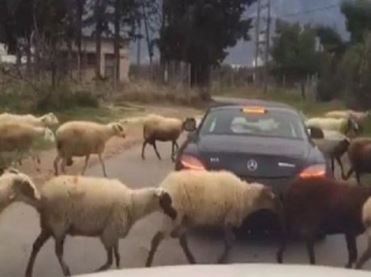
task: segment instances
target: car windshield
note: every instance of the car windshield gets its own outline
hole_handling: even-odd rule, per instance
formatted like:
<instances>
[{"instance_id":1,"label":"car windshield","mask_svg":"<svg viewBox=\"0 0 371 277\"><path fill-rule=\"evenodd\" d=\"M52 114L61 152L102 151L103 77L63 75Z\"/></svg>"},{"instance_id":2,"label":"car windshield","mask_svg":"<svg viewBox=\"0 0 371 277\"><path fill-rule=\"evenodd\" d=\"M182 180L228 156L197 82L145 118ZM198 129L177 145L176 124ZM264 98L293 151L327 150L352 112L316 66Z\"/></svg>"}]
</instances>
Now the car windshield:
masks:
<instances>
[{"instance_id":1,"label":"car windshield","mask_svg":"<svg viewBox=\"0 0 371 277\"><path fill-rule=\"evenodd\" d=\"M270 137L303 140L305 137L305 132L303 124L295 114L284 110L268 110L265 114L255 113L246 113L239 109L227 109L223 110L218 110L210 112L205 119L200 131L200 135L229 135L252 136Z\"/></svg>"}]
</instances>

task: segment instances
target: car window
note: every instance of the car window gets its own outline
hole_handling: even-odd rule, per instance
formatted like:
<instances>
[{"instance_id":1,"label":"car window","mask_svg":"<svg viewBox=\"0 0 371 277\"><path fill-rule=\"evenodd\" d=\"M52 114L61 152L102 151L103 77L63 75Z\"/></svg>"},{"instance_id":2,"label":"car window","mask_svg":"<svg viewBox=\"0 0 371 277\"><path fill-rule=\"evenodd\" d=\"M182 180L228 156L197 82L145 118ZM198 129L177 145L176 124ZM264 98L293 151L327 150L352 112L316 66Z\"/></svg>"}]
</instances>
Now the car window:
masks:
<instances>
[{"instance_id":1,"label":"car window","mask_svg":"<svg viewBox=\"0 0 371 277\"><path fill-rule=\"evenodd\" d=\"M243 111L235 109L237 110L223 110L213 111L208 114L200 131L200 135L214 134L217 135L240 135L251 136L274 137L278 137L292 139L305 139L305 130L300 118L291 112L283 111L269 111L265 114L258 114L244 113Z\"/></svg>"}]
</instances>

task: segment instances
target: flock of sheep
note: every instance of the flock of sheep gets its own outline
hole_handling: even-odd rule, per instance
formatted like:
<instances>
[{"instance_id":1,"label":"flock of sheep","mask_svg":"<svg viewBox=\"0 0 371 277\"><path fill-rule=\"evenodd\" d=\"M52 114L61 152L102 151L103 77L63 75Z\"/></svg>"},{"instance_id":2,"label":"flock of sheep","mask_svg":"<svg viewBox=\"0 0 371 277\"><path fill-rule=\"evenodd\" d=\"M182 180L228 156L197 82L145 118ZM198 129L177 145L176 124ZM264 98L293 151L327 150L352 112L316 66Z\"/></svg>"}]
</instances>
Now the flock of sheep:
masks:
<instances>
[{"instance_id":1,"label":"flock of sheep","mask_svg":"<svg viewBox=\"0 0 371 277\"><path fill-rule=\"evenodd\" d=\"M189 229L199 226L217 226L223 228L225 245L218 262L225 262L234 242L234 229L240 227L248 216L260 210L270 210L278 215L281 230L277 261L282 264L288 236L298 235L305 240L311 264L315 263L314 244L318 236L332 234L345 234L349 255L346 266L360 268L371 256L371 188L363 186L352 186L340 181L314 177L294 181L282 199L276 196L269 187L256 183L247 183L230 172L189 170L170 173L158 186L135 190L115 179L108 179L102 156L106 142L113 136L125 137L124 125L137 122L143 123L143 141L142 158L147 144L152 145L159 159L161 158L156 146L156 141L171 141L173 159L178 148L177 141L186 124L194 119L179 120L153 115L137 119L111 123L106 125L89 122L68 122L60 126L54 134L49 128L59 125L58 119L52 113L41 117L2 114L0 120L0 146L2 151L30 152L35 139L41 137L56 143L58 153L54 163L56 176L60 162L63 175L54 177L41 186L37 186L30 177L13 168L3 169L0 178L0 213L15 201L22 201L34 207L39 214L41 231L33 245L26 270L26 277L32 276L33 268L38 252L51 237L55 242L55 252L65 277L72 274L64 259L64 243L67 236L80 236L99 237L106 251L107 261L97 270L106 270L114 264L120 268L119 239L127 236L134 223L153 212L162 212L163 220L152 239L146 265L151 267L156 252L162 240L169 237L177 238L186 257L191 264L197 262L188 245L187 236ZM329 158L339 160L347 151L351 162L350 176L353 170L358 175L367 171L368 155L371 162L371 139L355 137L360 131L368 114L349 111L328 113L324 118L313 118L306 121L306 125L317 127L324 135L315 142ZM105 178L83 177L91 154L98 154ZM80 176L65 175L65 166L72 165L72 157L85 157L85 164ZM357 262L356 238L367 230L368 248Z\"/></svg>"}]
</instances>

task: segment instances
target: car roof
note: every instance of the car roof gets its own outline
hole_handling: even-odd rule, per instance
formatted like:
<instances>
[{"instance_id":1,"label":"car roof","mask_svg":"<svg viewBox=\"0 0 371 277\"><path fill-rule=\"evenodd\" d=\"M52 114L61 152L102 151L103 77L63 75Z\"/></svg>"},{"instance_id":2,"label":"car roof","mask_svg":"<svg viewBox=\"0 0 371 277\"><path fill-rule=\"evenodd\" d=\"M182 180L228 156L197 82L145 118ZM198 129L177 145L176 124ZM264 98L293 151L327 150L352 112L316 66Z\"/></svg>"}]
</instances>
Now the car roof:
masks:
<instances>
[{"instance_id":1,"label":"car roof","mask_svg":"<svg viewBox=\"0 0 371 277\"><path fill-rule=\"evenodd\" d=\"M218 102L209 108L211 110L219 110L234 109L238 109L245 108L251 106L257 106L261 107L266 108L269 110L284 110L296 113L298 113L298 111L293 107L287 104L279 102L255 99L239 99L237 100L225 101L225 100Z\"/></svg>"}]
</instances>

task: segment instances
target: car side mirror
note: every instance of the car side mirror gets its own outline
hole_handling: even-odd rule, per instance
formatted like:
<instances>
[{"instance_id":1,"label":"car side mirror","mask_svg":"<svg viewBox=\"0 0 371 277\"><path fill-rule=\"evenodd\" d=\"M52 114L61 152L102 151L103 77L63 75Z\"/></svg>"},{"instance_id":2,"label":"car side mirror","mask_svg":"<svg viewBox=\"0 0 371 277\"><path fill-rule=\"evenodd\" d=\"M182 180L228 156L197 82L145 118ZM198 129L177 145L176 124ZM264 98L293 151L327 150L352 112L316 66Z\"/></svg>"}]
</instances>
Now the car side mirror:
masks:
<instances>
[{"instance_id":1,"label":"car side mirror","mask_svg":"<svg viewBox=\"0 0 371 277\"><path fill-rule=\"evenodd\" d=\"M317 127L308 127L307 129L310 137L313 139L324 139L324 133L322 129Z\"/></svg>"},{"instance_id":2,"label":"car side mirror","mask_svg":"<svg viewBox=\"0 0 371 277\"><path fill-rule=\"evenodd\" d=\"M188 118L184 121L183 125L183 129L188 132L194 132L197 128L197 123L195 119L193 118Z\"/></svg>"}]
</instances>

